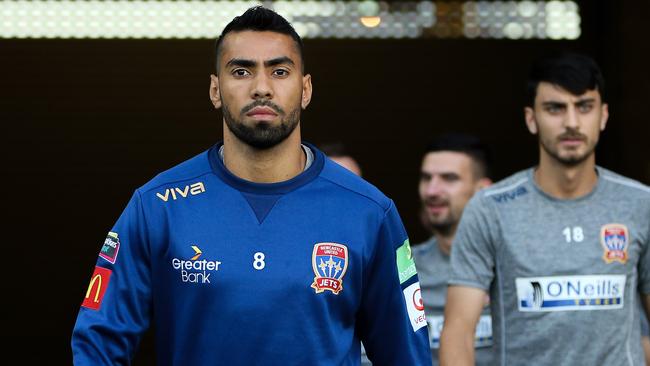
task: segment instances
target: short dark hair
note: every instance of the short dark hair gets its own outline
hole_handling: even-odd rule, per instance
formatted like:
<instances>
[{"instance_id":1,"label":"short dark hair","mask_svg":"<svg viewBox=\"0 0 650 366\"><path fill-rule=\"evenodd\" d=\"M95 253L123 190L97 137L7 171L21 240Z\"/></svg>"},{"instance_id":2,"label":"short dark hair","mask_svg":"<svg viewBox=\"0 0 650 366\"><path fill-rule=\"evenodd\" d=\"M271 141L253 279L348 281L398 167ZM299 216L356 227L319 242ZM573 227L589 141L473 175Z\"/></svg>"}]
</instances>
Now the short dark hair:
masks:
<instances>
[{"instance_id":1,"label":"short dark hair","mask_svg":"<svg viewBox=\"0 0 650 366\"><path fill-rule=\"evenodd\" d=\"M301 38L289 22L283 17L274 11L262 6L256 6L248 9L241 15L234 18L231 22L226 25L221 34L217 39L215 48L216 54L216 62L217 74L219 69L220 57L223 41L228 33L246 31L256 31L260 32L267 31L284 34L290 36L295 42L301 60L302 70L304 73L304 64L303 43Z\"/></svg>"},{"instance_id":2,"label":"short dark hair","mask_svg":"<svg viewBox=\"0 0 650 366\"><path fill-rule=\"evenodd\" d=\"M559 86L575 95L581 95L590 90L597 90L604 101L605 84L603 76L599 67L593 59L584 55L572 53L565 53L563 54L542 58L533 63L527 82L526 97L526 105L530 107L534 106L538 86L540 82L547 82Z\"/></svg>"},{"instance_id":3,"label":"short dark hair","mask_svg":"<svg viewBox=\"0 0 650 366\"><path fill-rule=\"evenodd\" d=\"M490 176L489 166L491 158L489 148L477 137L472 135L457 133L447 133L436 138L427 144L423 156L429 153L448 151L463 153L469 156L475 164L474 174L476 179L485 178Z\"/></svg>"}]
</instances>

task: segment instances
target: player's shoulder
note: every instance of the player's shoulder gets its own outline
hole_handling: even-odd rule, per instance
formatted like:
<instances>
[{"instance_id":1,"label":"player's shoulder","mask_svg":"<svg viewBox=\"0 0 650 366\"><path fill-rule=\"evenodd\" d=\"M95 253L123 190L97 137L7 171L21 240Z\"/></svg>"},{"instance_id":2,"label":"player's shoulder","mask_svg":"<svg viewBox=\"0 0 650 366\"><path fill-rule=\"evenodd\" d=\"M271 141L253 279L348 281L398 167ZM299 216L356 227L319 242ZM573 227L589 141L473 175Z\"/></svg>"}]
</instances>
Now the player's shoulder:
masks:
<instances>
[{"instance_id":1,"label":"player's shoulder","mask_svg":"<svg viewBox=\"0 0 650 366\"><path fill-rule=\"evenodd\" d=\"M435 253L434 249L437 247L437 243L434 235L429 239L421 243L415 244L411 246L412 253L414 257L423 257L431 253Z\"/></svg>"},{"instance_id":2,"label":"player's shoulder","mask_svg":"<svg viewBox=\"0 0 650 366\"><path fill-rule=\"evenodd\" d=\"M200 180L201 177L211 173L211 169L208 156L208 150L192 157L175 166L160 173L153 178L138 189L142 194L170 185L174 185L185 184L189 185L196 184L203 184Z\"/></svg>"},{"instance_id":3,"label":"player's shoulder","mask_svg":"<svg viewBox=\"0 0 650 366\"><path fill-rule=\"evenodd\" d=\"M515 173L508 177L503 179L488 187L483 189L476 194L475 197L477 201L490 201L498 204L503 203L507 203L516 201L522 197L528 195L532 189L531 181L532 177L532 167Z\"/></svg>"},{"instance_id":4,"label":"player's shoulder","mask_svg":"<svg viewBox=\"0 0 650 366\"><path fill-rule=\"evenodd\" d=\"M650 200L650 187L638 181L624 176L599 166L597 168L599 176L602 180L603 184L611 186L617 194L627 194Z\"/></svg>"},{"instance_id":5,"label":"player's shoulder","mask_svg":"<svg viewBox=\"0 0 650 366\"><path fill-rule=\"evenodd\" d=\"M392 201L375 186L326 157L325 158L324 165L320 175L320 178L330 184L333 189L339 194L344 196L349 195L359 198L368 204L376 206L380 208L384 211L388 210L392 206Z\"/></svg>"}]
</instances>

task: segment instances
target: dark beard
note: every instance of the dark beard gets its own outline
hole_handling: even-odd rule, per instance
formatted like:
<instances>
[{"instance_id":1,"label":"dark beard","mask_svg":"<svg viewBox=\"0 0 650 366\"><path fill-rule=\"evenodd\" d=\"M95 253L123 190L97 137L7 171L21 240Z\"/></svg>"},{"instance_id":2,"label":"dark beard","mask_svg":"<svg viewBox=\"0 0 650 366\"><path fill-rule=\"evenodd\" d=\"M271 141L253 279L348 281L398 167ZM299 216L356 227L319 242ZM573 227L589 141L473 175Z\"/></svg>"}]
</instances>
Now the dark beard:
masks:
<instances>
[{"instance_id":1,"label":"dark beard","mask_svg":"<svg viewBox=\"0 0 650 366\"><path fill-rule=\"evenodd\" d=\"M225 104L221 105L224 119L228 128L237 138L253 148L262 150L272 148L286 139L294 130L298 124L300 116L300 107L293 109L288 115L280 107L269 101L256 101L243 108L240 115L242 116L249 111L258 106L267 106L273 109L281 118L281 123L276 127L266 122L261 122L252 127L245 125L242 121L235 118Z\"/></svg>"},{"instance_id":2,"label":"dark beard","mask_svg":"<svg viewBox=\"0 0 650 366\"><path fill-rule=\"evenodd\" d=\"M425 209L421 206L420 215L421 223L426 229L430 234L439 234L445 236L452 234L455 226L451 219L441 223L432 223L429 219Z\"/></svg>"},{"instance_id":3,"label":"dark beard","mask_svg":"<svg viewBox=\"0 0 650 366\"><path fill-rule=\"evenodd\" d=\"M545 144L540 137L540 143L545 152L548 154L554 159L563 165L567 167L574 167L582 163L589 158L595 149L595 144L591 149L587 151L582 155L578 156L562 157L559 155L557 151L554 151Z\"/></svg>"},{"instance_id":4,"label":"dark beard","mask_svg":"<svg viewBox=\"0 0 650 366\"><path fill-rule=\"evenodd\" d=\"M443 223L441 224L430 224L431 229L432 233L436 233L443 236L448 236L452 234L454 229L454 225L450 223Z\"/></svg>"},{"instance_id":5,"label":"dark beard","mask_svg":"<svg viewBox=\"0 0 650 366\"><path fill-rule=\"evenodd\" d=\"M550 146L546 145L542 138L541 134L538 134L538 139L539 143L544 151L555 160L566 167L574 167L582 163L590 157L595 150L596 144L593 145L590 150L586 151L584 155L576 156L565 157L561 157L558 151L554 151ZM583 141L587 141L587 137L583 134L576 130L571 128L567 128L567 130L559 136L557 137L558 139L567 138L579 138L583 140ZM537 130L539 131L539 125L536 121Z\"/></svg>"}]
</instances>

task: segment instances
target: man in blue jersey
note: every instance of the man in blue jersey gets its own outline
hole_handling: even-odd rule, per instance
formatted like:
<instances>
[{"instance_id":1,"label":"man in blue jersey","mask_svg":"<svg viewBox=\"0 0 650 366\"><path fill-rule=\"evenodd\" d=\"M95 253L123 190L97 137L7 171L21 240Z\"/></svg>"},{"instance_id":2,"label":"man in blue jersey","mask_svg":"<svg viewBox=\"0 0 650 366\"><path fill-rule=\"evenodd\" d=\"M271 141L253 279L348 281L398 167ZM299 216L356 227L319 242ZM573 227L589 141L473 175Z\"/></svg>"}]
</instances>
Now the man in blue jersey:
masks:
<instances>
[{"instance_id":1,"label":"man in blue jersey","mask_svg":"<svg viewBox=\"0 0 650 366\"><path fill-rule=\"evenodd\" d=\"M312 92L311 76L304 73L301 39L285 19L268 9L258 7L250 9L227 25L217 43L217 74L211 76L210 99L223 114L224 140L203 153L155 177L137 190L103 244L71 338L75 365L128 364L143 333L154 324L158 364L167 365L359 365L361 340L377 365L430 365L426 324L416 271L405 231L393 202L371 185L331 161L311 145L300 141L300 112L309 105Z\"/></svg>"},{"instance_id":2,"label":"man in blue jersey","mask_svg":"<svg viewBox=\"0 0 650 366\"><path fill-rule=\"evenodd\" d=\"M538 136L539 162L537 166L518 173L476 194L465 208L452 248L451 269L441 344L441 364L446 365L471 365L474 361L474 329L481 313L485 294L490 292L495 358L494 365L587 365L630 366L644 364L644 357L641 343L639 298L650 309L650 187L595 165L595 147L608 119L608 105L603 101L604 82L598 65L587 56L569 54L542 59L534 64L529 77L525 122L530 132Z\"/></svg>"}]
</instances>

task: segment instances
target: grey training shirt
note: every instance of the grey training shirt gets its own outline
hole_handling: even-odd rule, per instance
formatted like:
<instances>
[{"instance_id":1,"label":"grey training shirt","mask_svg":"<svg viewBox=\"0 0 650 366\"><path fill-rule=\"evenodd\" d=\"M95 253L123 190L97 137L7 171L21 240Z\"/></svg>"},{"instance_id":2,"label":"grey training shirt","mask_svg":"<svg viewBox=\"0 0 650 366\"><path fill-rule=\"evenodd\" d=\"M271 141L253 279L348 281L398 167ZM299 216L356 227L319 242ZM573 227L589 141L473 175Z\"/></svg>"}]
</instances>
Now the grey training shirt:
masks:
<instances>
[{"instance_id":1,"label":"grey training shirt","mask_svg":"<svg viewBox=\"0 0 650 366\"><path fill-rule=\"evenodd\" d=\"M450 274L450 257L440 250L435 237L431 237L428 241L412 247L412 252L418 273L425 309L426 316L429 328L430 342L434 366L439 364L438 350L440 343L440 335L444 320L444 307L446 302L447 284ZM477 326L475 339L476 353L476 365L483 366L493 366L493 360L491 319L487 307Z\"/></svg>"},{"instance_id":2,"label":"grey training shirt","mask_svg":"<svg viewBox=\"0 0 650 366\"><path fill-rule=\"evenodd\" d=\"M496 365L609 365L642 365L644 361L640 341L640 322L637 296L650 292L650 187L598 167L598 181L592 192L580 198L569 200L556 199L542 192L533 180L533 168L520 172L476 194L465 208L453 246L451 258L452 270L449 284L482 288L490 293Z\"/></svg>"}]
</instances>

